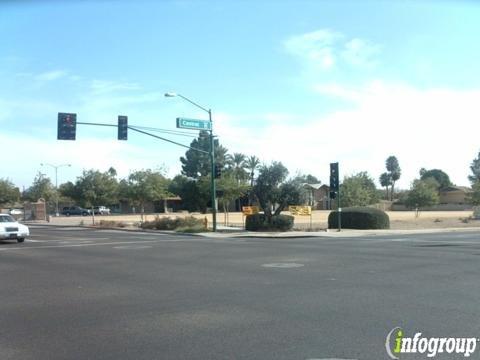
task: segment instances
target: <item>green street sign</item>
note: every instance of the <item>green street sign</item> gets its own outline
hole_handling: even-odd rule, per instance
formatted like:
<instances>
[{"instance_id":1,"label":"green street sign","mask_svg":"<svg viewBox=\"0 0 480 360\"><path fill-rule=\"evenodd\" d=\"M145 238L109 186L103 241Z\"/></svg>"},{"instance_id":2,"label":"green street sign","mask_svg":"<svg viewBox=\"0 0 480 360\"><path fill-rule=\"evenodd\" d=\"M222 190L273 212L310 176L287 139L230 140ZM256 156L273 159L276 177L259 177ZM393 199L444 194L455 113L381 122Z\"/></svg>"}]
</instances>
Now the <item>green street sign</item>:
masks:
<instances>
[{"instance_id":1,"label":"green street sign","mask_svg":"<svg viewBox=\"0 0 480 360\"><path fill-rule=\"evenodd\" d=\"M177 118L176 120L177 128L181 128L197 130L211 130L211 125L210 121L204 120L195 119L183 118Z\"/></svg>"}]
</instances>

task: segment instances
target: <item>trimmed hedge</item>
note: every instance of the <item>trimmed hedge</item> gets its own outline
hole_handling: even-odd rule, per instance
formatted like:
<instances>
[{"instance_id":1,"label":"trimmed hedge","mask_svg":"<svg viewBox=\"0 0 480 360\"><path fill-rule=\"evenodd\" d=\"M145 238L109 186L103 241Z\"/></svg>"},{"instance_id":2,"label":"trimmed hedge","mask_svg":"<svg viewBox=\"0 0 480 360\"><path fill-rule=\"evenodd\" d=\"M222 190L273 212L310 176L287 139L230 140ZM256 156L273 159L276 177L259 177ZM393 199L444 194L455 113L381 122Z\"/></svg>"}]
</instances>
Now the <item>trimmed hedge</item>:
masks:
<instances>
[{"instance_id":1,"label":"trimmed hedge","mask_svg":"<svg viewBox=\"0 0 480 360\"><path fill-rule=\"evenodd\" d=\"M390 229L390 223L388 215L383 211L378 209L366 207L353 207L351 208L343 208L341 214L341 224L342 228L357 229ZM338 228L338 211L333 211L329 214L328 221L328 227L331 229Z\"/></svg>"},{"instance_id":2,"label":"trimmed hedge","mask_svg":"<svg viewBox=\"0 0 480 360\"><path fill-rule=\"evenodd\" d=\"M254 214L246 216L246 222L245 226L246 230L253 231L290 231L293 227L294 221L294 217L289 215L280 215L272 216L271 222L269 223L265 214Z\"/></svg>"}]
</instances>

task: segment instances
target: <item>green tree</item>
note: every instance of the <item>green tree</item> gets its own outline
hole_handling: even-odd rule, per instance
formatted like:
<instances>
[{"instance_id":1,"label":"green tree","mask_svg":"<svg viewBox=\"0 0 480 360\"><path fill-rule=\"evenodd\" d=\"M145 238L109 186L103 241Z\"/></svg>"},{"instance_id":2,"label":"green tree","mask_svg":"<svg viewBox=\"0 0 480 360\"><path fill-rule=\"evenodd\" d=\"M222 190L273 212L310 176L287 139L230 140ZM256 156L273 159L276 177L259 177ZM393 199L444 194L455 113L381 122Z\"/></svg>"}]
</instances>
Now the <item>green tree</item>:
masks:
<instances>
[{"instance_id":1,"label":"green tree","mask_svg":"<svg viewBox=\"0 0 480 360\"><path fill-rule=\"evenodd\" d=\"M401 174L401 169L399 165L398 159L394 156L389 156L386 161L386 168L390 177L391 181L391 192L390 190L391 200L393 201L395 185L396 181L400 180Z\"/></svg>"},{"instance_id":2,"label":"green tree","mask_svg":"<svg viewBox=\"0 0 480 360\"><path fill-rule=\"evenodd\" d=\"M264 165L260 168L259 175L253 189L253 192L259 202L260 206L264 212L268 222L271 222L273 215L279 215L288 205L300 203L301 190L295 182L291 181L287 181L288 171L286 167L280 162L274 162L270 165Z\"/></svg>"},{"instance_id":3,"label":"green tree","mask_svg":"<svg viewBox=\"0 0 480 360\"><path fill-rule=\"evenodd\" d=\"M386 200L390 199L389 198L389 185L390 187L392 185L392 181L389 173L385 172L383 173L382 173L379 179L381 186L385 188L386 192Z\"/></svg>"},{"instance_id":4,"label":"green tree","mask_svg":"<svg viewBox=\"0 0 480 360\"><path fill-rule=\"evenodd\" d=\"M480 180L473 184L472 189L472 193L469 194L468 198L469 202L473 205L478 206L480 205Z\"/></svg>"},{"instance_id":5,"label":"green tree","mask_svg":"<svg viewBox=\"0 0 480 360\"><path fill-rule=\"evenodd\" d=\"M112 204L118 202L118 182L116 178L116 173L115 169L111 168L105 172L101 172L97 170L84 170L81 176L78 177L73 187L69 185L64 185L61 190L66 192L62 194L70 197L84 207L89 207Z\"/></svg>"},{"instance_id":6,"label":"green tree","mask_svg":"<svg viewBox=\"0 0 480 360\"><path fill-rule=\"evenodd\" d=\"M409 208L413 209L417 208L421 208L431 206L438 204L439 200L438 190L439 184L434 178L428 178L424 180L417 179L413 181L411 188L407 195L405 199L405 205Z\"/></svg>"},{"instance_id":7,"label":"green tree","mask_svg":"<svg viewBox=\"0 0 480 360\"><path fill-rule=\"evenodd\" d=\"M65 183L64 183L59 186L59 195L64 198L63 199L64 201L69 202L80 203L82 199L82 195L79 191L78 189L73 182L69 181Z\"/></svg>"},{"instance_id":8,"label":"green tree","mask_svg":"<svg viewBox=\"0 0 480 360\"><path fill-rule=\"evenodd\" d=\"M249 173L250 182L250 186L253 187L254 183L255 171L259 169L260 165L260 161L258 157L254 156L250 156L246 159L245 163L246 165L246 169Z\"/></svg>"},{"instance_id":9,"label":"green tree","mask_svg":"<svg viewBox=\"0 0 480 360\"><path fill-rule=\"evenodd\" d=\"M196 179L211 174L211 162L209 153L210 151L210 134L206 131L200 131L199 136L191 142L190 146L192 149L187 150L184 157L179 158L182 164L182 175ZM219 143L218 139L215 139L215 163L222 167L226 166L226 161L227 149L221 145ZM201 150L205 152L198 151L193 149Z\"/></svg>"},{"instance_id":10,"label":"green tree","mask_svg":"<svg viewBox=\"0 0 480 360\"><path fill-rule=\"evenodd\" d=\"M229 171L223 175L217 182L217 190L221 193L218 197L219 204L223 209L225 216L225 224L229 223L228 222L228 208L229 204L238 199L246 194L249 188L248 184L244 182L239 182L235 175L235 171Z\"/></svg>"},{"instance_id":11,"label":"green tree","mask_svg":"<svg viewBox=\"0 0 480 360\"><path fill-rule=\"evenodd\" d=\"M158 201L173 195L168 191L169 181L161 172L148 169L148 170L135 171L130 174L127 179L122 181L120 186L121 196L132 204L140 208L143 222L144 219L145 205L148 202Z\"/></svg>"},{"instance_id":12,"label":"green tree","mask_svg":"<svg viewBox=\"0 0 480 360\"><path fill-rule=\"evenodd\" d=\"M229 161L230 166L229 166L232 172L234 178L236 179L237 183L244 181L248 178L248 175L246 169L246 156L243 154L239 153L235 153L232 155L227 155L228 163Z\"/></svg>"},{"instance_id":13,"label":"green tree","mask_svg":"<svg viewBox=\"0 0 480 360\"><path fill-rule=\"evenodd\" d=\"M207 210L207 206L210 199L210 177L208 176L198 179L189 178L183 175L176 175L171 181L168 188L168 191L179 196L182 200L182 205L184 209L191 212L200 211L204 214Z\"/></svg>"},{"instance_id":14,"label":"green tree","mask_svg":"<svg viewBox=\"0 0 480 360\"><path fill-rule=\"evenodd\" d=\"M299 174L295 176L295 180L300 183L307 184L318 184L322 182L318 179L318 178L313 175L309 174L305 175L301 174Z\"/></svg>"},{"instance_id":15,"label":"green tree","mask_svg":"<svg viewBox=\"0 0 480 360\"><path fill-rule=\"evenodd\" d=\"M8 204L12 204L20 200L20 192L18 188L14 186L12 182L7 179L0 178L0 207Z\"/></svg>"},{"instance_id":16,"label":"green tree","mask_svg":"<svg viewBox=\"0 0 480 360\"><path fill-rule=\"evenodd\" d=\"M468 176L468 177L472 184L473 185L480 181L480 153L479 151L477 158L475 158L472 162L470 167L471 171L472 174Z\"/></svg>"},{"instance_id":17,"label":"green tree","mask_svg":"<svg viewBox=\"0 0 480 360\"><path fill-rule=\"evenodd\" d=\"M420 171L420 180L425 180L429 178L433 178L439 185L439 189L448 188L446 187L452 186L452 184L448 175L443 171L439 169L435 169L427 170L423 167Z\"/></svg>"},{"instance_id":18,"label":"green tree","mask_svg":"<svg viewBox=\"0 0 480 360\"><path fill-rule=\"evenodd\" d=\"M316 177L310 174L306 175L298 174L290 181L296 185L300 192L300 197L295 205L299 205L303 204L313 206L314 204L314 189L305 187L305 184L318 184L321 182ZM293 203L289 205L294 205Z\"/></svg>"},{"instance_id":19,"label":"green tree","mask_svg":"<svg viewBox=\"0 0 480 360\"><path fill-rule=\"evenodd\" d=\"M341 207L361 206L365 206L377 203L379 199L374 180L369 176L367 172L361 172L349 177L345 177L340 187L341 196L340 201Z\"/></svg>"},{"instance_id":20,"label":"green tree","mask_svg":"<svg viewBox=\"0 0 480 360\"><path fill-rule=\"evenodd\" d=\"M35 202L42 198L49 204L55 202L57 196L57 192L54 186L49 178L45 176L45 174L38 172L32 184L25 192L25 198L30 201L34 201Z\"/></svg>"}]
</instances>

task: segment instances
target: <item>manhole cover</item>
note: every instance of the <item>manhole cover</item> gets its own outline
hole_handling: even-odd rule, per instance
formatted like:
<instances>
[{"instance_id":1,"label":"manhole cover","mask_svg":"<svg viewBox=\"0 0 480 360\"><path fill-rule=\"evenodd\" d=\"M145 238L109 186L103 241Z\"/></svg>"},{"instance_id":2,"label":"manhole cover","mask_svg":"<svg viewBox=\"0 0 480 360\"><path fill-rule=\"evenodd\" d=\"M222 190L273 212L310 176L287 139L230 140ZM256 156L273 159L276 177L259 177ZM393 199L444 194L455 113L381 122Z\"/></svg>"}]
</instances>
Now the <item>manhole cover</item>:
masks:
<instances>
[{"instance_id":1,"label":"manhole cover","mask_svg":"<svg viewBox=\"0 0 480 360\"><path fill-rule=\"evenodd\" d=\"M304 265L305 264L295 263L270 263L268 264L263 264L262 267L275 268L294 268L303 267Z\"/></svg>"}]
</instances>

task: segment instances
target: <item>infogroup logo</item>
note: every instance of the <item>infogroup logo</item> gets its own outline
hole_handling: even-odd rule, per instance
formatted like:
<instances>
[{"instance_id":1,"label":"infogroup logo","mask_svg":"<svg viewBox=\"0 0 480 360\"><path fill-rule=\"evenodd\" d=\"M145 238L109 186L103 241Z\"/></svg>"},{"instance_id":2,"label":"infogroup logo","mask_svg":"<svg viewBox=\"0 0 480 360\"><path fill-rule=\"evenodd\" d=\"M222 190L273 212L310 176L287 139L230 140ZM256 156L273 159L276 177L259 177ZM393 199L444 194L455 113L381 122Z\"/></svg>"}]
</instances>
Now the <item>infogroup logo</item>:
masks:
<instances>
[{"instance_id":1,"label":"infogroup logo","mask_svg":"<svg viewBox=\"0 0 480 360\"><path fill-rule=\"evenodd\" d=\"M438 338L434 337L430 338L422 337L422 333L420 332L415 333L413 337L406 337L403 329L399 327L396 327L387 334L385 345L387 353L391 359L398 360L401 354L425 354L427 358L433 358L440 354L463 354L464 357L468 357L475 352L479 339L475 338Z\"/></svg>"}]
</instances>

